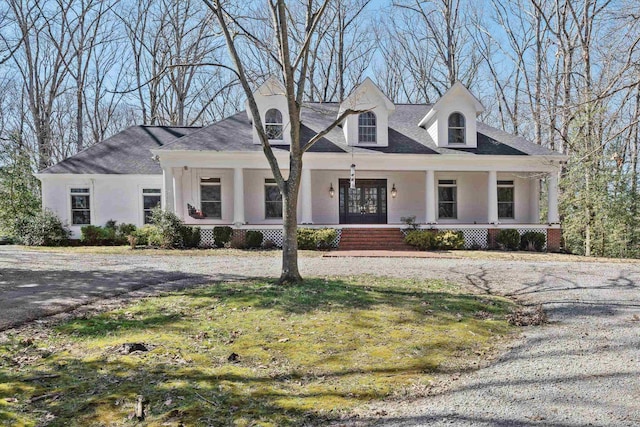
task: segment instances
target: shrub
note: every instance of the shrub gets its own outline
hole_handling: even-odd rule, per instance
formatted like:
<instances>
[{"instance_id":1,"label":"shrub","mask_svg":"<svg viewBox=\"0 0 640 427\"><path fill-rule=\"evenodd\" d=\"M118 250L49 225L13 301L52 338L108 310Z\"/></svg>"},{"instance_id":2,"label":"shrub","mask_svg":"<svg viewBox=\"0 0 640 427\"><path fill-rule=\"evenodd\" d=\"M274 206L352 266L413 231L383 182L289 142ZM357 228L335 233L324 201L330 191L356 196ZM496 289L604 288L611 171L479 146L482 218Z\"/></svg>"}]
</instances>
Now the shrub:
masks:
<instances>
[{"instance_id":1,"label":"shrub","mask_svg":"<svg viewBox=\"0 0 640 427\"><path fill-rule=\"evenodd\" d=\"M331 248L333 243L337 237L337 230L330 228L315 229L307 228L297 228L297 241L299 249L308 250L315 250L319 249L324 250Z\"/></svg>"},{"instance_id":2,"label":"shrub","mask_svg":"<svg viewBox=\"0 0 640 427\"><path fill-rule=\"evenodd\" d=\"M137 229L133 232L133 236L137 238L137 244L142 245L158 245L161 240L160 230L155 225L147 224L142 227Z\"/></svg>"},{"instance_id":3,"label":"shrub","mask_svg":"<svg viewBox=\"0 0 640 427\"><path fill-rule=\"evenodd\" d=\"M183 226L181 229L182 238L183 244L185 248L197 248L200 244L201 236L201 232L200 227Z\"/></svg>"},{"instance_id":4,"label":"shrub","mask_svg":"<svg viewBox=\"0 0 640 427\"><path fill-rule=\"evenodd\" d=\"M71 233L67 226L50 210L46 209L33 216L19 221L17 225L18 234L17 236L20 242L26 245L37 246L61 246L67 244Z\"/></svg>"},{"instance_id":5,"label":"shrub","mask_svg":"<svg viewBox=\"0 0 640 427\"><path fill-rule=\"evenodd\" d=\"M462 231L446 230L448 231L442 231L437 233L435 237L435 241L437 249L448 250L456 250L463 249L465 244L464 235Z\"/></svg>"},{"instance_id":6,"label":"shrub","mask_svg":"<svg viewBox=\"0 0 640 427\"><path fill-rule=\"evenodd\" d=\"M520 245L520 249L524 250L533 251L542 251L544 247L546 239L545 234L542 232L529 231L522 234L521 239Z\"/></svg>"},{"instance_id":7,"label":"shrub","mask_svg":"<svg viewBox=\"0 0 640 427\"><path fill-rule=\"evenodd\" d=\"M117 243L122 244L126 244L128 241L128 236L133 235L137 227L133 224L122 223L117 226L116 239Z\"/></svg>"},{"instance_id":8,"label":"shrub","mask_svg":"<svg viewBox=\"0 0 640 427\"><path fill-rule=\"evenodd\" d=\"M263 240L263 233L259 231L254 230L250 230L246 232L245 240L247 249L248 248L260 248L262 244Z\"/></svg>"},{"instance_id":9,"label":"shrub","mask_svg":"<svg viewBox=\"0 0 640 427\"><path fill-rule=\"evenodd\" d=\"M219 227L214 227L213 231L214 239L214 245L217 247L224 247L227 243L231 241L233 230L230 226L221 226Z\"/></svg>"},{"instance_id":10,"label":"shrub","mask_svg":"<svg viewBox=\"0 0 640 427\"><path fill-rule=\"evenodd\" d=\"M320 229L316 229L315 231L316 245L318 249L323 250L327 250L331 248L333 244L337 237L337 230L329 228L324 228Z\"/></svg>"},{"instance_id":11,"label":"shrub","mask_svg":"<svg viewBox=\"0 0 640 427\"><path fill-rule=\"evenodd\" d=\"M431 250L436 249L436 234L434 231L426 230L410 230L406 235L404 240L407 244L415 247L420 250Z\"/></svg>"},{"instance_id":12,"label":"shrub","mask_svg":"<svg viewBox=\"0 0 640 427\"><path fill-rule=\"evenodd\" d=\"M498 234L496 238L496 242L503 248L509 250L516 250L519 248L521 239L520 235L518 231L514 229L502 229Z\"/></svg>"},{"instance_id":13,"label":"shrub","mask_svg":"<svg viewBox=\"0 0 640 427\"><path fill-rule=\"evenodd\" d=\"M297 228L297 239L298 249L305 250L315 250L317 247L315 236L315 230L308 228Z\"/></svg>"},{"instance_id":14,"label":"shrub","mask_svg":"<svg viewBox=\"0 0 640 427\"><path fill-rule=\"evenodd\" d=\"M99 226L89 225L81 227L81 237L80 239L84 244L93 246L98 245L104 244L107 234L106 230Z\"/></svg>"},{"instance_id":15,"label":"shrub","mask_svg":"<svg viewBox=\"0 0 640 427\"><path fill-rule=\"evenodd\" d=\"M160 242L153 242L164 249L184 247L182 228L185 226L183 222L175 213L163 210L160 208L156 208L152 210L151 217L151 223L158 228L160 235ZM150 240L149 242L150 246L152 243Z\"/></svg>"}]
</instances>

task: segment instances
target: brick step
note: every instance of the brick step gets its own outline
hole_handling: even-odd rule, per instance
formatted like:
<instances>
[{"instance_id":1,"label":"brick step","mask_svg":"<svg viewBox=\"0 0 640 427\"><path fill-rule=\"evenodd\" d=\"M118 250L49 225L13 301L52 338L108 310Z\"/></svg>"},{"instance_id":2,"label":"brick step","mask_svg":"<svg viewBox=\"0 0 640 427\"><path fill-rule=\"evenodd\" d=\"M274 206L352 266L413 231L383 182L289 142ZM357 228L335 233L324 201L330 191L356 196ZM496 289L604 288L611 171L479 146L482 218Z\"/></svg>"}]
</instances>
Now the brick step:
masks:
<instances>
[{"instance_id":1,"label":"brick step","mask_svg":"<svg viewBox=\"0 0 640 427\"><path fill-rule=\"evenodd\" d=\"M341 237L341 241L384 241L388 242L399 241L404 241L404 237L386 237L382 238L367 236L358 237L350 236L344 236L346 237Z\"/></svg>"},{"instance_id":2,"label":"brick step","mask_svg":"<svg viewBox=\"0 0 640 427\"><path fill-rule=\"evenodd\" d=\"M344 251L361 250L365 250L394 251L414 251L415 248L408 246L369 246L355 245L353 246L340 246L337 250Z\"/></svg>"},{"instance_id":3,"label":"brick step","mask_svg":"<svg viewBox=\"0 0 640 427\"><path fill-rule=\"evenodd\" d=\"M375 229L368 229L363 228L359 229L343 229L342 232L339 246L339 250L399 250L397 251L413 250L412 247L404 243L404 234L397 228Z\"/></svg>"}]
</instances>

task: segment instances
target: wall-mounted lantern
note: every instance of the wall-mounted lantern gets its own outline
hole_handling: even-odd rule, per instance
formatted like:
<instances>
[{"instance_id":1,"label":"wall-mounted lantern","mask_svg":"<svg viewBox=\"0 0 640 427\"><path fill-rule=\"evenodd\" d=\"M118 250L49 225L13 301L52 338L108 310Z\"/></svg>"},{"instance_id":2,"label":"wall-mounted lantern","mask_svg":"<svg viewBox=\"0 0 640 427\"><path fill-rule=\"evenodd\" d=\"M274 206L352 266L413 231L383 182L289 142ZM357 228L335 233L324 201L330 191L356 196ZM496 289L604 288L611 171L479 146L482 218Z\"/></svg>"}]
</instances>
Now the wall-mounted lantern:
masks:
<instances>
[{"instance_id":1,"label":"wall-mounted lantern","mask_svg":"<svg viewBox=\"0 0 640 427\"><path fill-rule=\"evenodd\" d=\"M335 194L335 191L333 187L332 183L330 183L329 194L331 198L333 198Z\"/></svg>"},{"instance_id":2,"label":"wall-mounted lantern","mask_svg":"<svg viewBox=\"0 0 640 427\"><path fill-rule=\"evenodd\" d=\"M392 198L396 198L397 194L397 190L395 184L396 183L394 183L391 190L391 194Z\"/></svg>"}]
</instances>

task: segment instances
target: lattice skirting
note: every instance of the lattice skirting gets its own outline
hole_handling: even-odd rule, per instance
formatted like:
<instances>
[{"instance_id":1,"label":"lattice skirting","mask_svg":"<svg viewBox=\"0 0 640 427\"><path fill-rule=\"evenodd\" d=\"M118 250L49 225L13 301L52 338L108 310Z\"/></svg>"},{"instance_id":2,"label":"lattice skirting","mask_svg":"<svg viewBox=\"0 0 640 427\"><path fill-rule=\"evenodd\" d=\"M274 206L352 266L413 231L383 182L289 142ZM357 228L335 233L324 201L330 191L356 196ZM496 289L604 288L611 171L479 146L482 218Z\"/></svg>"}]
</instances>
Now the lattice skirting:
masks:
<instances>
[{"instance_id":1,"label":"lattice skirting","mask_svg":"<svg viewBox=\"0 0 640 427\"><path fill-rule=\"evenodd\" d=\"M282 247L283 241L283 230L279 228L277 229L254 229L254 231L260 231L263 235L263 242L271 241L277 247ZM214 236L212 228L201 228L201 236L200 247L214 247ZM332 243L332 247L338 247L341 236L341 229L336 229L337 233L336 239ZM248 231L252 229L242 229Z\"/></svg>"}]
</instances>

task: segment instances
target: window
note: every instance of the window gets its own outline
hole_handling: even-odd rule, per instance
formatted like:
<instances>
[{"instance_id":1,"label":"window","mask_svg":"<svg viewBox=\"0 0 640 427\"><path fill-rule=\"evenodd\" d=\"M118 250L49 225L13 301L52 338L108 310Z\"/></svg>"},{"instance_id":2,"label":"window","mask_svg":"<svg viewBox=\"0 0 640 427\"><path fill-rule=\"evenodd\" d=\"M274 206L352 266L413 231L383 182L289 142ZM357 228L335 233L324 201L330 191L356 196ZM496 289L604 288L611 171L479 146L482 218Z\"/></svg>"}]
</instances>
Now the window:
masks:
<instances>
[{"instance_id":1,"label":"window","mask_svg":"<svg viewBox=\"0 0 640 427\"><path fill-rule=\"evenodd\" d=\"M497 180L498 206L498 218L510 219L514 218L514 181L505 181Z\"/></svg>"},{"instance_id":2,"label":"window","mask_svg":"<svg viewBox=\"0 0 640 427\"><path fill-rule=\"evenodd\" d=\"M143 201L143 224L151 224L151 210L161 205L161 189L142 189Z\"/></svg>"},{"instance_id":3,"label":"window","mask_svg":"<svg viewBox=\"0 0 640 427\"><path fill-rule=\"evenodd\" d=\"M205 218L221 219L221 185L220 178L216 178L202 177L200 180L200 189L201 211Z\"/></svg>"},{"instance_id":4,"label":"window","mask_svg":"<svg viewBox=\"0 0 640 427\"><path fill-rule=\"evenodd\" d=\"M465 144L465 120L464 116L460 113L456 112L451 114L448 119L448 140L449 144Z\"/></svg>"},{"instance_id":5,"label":"window","mask_svg":"<svg viewBox=\"0 0 640 427\"><path fill-rule=\"evenodd\" d=\"M91 224L90 201L90 188L70 188L71 198L71 207L72 225L87 225Z\"/></svg>"},{"instance_id":6,"label":"window","mask_svg":"<svg viewBox=\"0 0 640 427\"><path fill-rule=\"evenodd\" d=\"M456 180L438 180L438 217L441 219L457 219L457 193Z\"/></svg>"},{"instance_id":7,"label":"window","mask_svg":"<svg viewBox=\"0 0 640 427\"><path fill-rule=\"evenodd\" d=\"M376 124L376 115L372 112L366 112L358 115L358 143L377 143Z\"/></svg>"},{"instance_id":8,"label":"window","mask_svg":"<svg viewBox=\"0 0 640 427\"><path fill-rule=\"evenodd\" d=\"M265 217L268 219L277 219L282 218L282 195L274 179L265 179Z\"/></svg>"},{"instance_id":9,"label":"window","mask_svg":"<svg viewBox=\"0 0 640 427\"><path fill-rule=\"evenodd\" d=\"M270 109L266 112L265 119L265 131L269 140L283 140L283 122L282 113L277 109Z\"/></svg>"}]
</instances>

